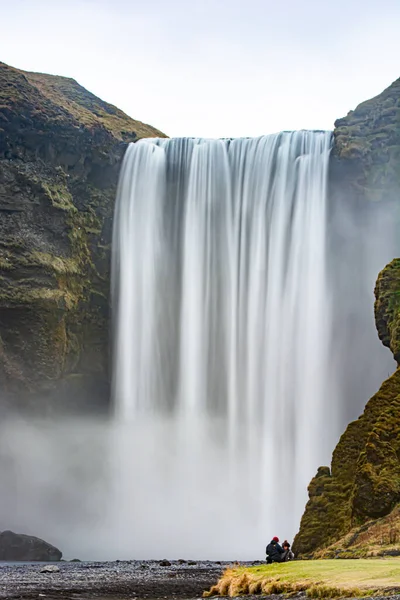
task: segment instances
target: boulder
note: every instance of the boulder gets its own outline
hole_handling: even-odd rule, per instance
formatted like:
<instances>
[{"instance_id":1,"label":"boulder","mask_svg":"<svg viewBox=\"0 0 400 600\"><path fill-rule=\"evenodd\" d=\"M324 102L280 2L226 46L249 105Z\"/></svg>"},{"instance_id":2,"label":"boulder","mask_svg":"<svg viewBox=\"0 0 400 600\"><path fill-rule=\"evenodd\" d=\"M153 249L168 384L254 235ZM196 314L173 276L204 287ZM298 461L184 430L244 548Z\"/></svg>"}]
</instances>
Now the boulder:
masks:
<instances>
[{"instance_id":1,"label":"boulder","mask_svg":"<svg viewBox=\"0 0 400 600\"><path fill-rule=\"evenodd\" d=\"M46 566L42 568L40 572L43 573L53 573L60 572L60 570L58 566L52 565L46 565Z\"/></svg>"},{"instance_id":2,"label":"boulder","mask_svg":"<svg viewBox=\"0 0 400 600\"><path fill-rule=\"evenodd\" d=\"M4 531L0 533L0 561L59 561L62 556L62 552L57 548L45 541L37 537L28 535L15 533L11 531Z\"/></svg>"}]
</instances>

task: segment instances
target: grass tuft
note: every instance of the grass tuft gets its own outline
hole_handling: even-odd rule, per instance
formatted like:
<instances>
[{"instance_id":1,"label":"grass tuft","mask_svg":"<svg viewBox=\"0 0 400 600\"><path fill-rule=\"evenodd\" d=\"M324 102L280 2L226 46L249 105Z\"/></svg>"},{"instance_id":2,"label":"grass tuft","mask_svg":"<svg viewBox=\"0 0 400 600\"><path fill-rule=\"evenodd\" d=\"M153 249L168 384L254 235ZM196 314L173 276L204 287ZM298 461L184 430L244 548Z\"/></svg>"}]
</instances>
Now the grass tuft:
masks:
<instances>
[{"instance_id":1,"label":"grass tuft","mask_svg":"<svg viewBox=\"0 0 400 600\"><path fill-rule=\"evenodd\" d=\"M290 563L247 567L236 566L227 568L217 583L208 591L204 593L204 597L221 596L237 597L249 594L254 595L260 594L264 595L283 594L292 595L303 591L311 598L337 598L366 597L374 593L381 595L394 589L400 580L400 558L347 560L334 560L294 561Z\"/></svg>"}]
</instances>

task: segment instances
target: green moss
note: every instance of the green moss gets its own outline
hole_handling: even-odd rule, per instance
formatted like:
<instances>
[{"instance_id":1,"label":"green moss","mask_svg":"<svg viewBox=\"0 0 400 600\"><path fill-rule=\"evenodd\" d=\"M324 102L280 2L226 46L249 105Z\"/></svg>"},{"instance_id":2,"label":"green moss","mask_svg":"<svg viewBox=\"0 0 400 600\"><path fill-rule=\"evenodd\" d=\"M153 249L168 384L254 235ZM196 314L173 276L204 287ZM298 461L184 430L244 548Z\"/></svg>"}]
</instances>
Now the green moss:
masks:
<instances>
[{"instance_id":1,"label":"green moss","mask_svg":"<svg viewBox=\"0 0 400 600\"><path fill-rule=\"evenodd\" d=\"M400 389L398 395L393 398L389 406L382 406L382 412L369 435L365 446L358 459L352 501L353 515L364 520L367 516L376 518L389 513L400 500Z\"/></svg>"},{"instance_id":2,"label":"green moss","mask_svg":"<svg viewBox=\"0 0 400 600\"><path fill-rule=\"evenodd\" d=\"M293 546L296 553L306 555L329 546L345 535L355 526L389 514L400 500L400 368L382 384L380 389L368 402L363 413L359 419L349 424L333 452L331 470L326 467L320 468L309 486L309 499ZM400 357L400 259L395 259L379 275L375 290L375 315L377 328L382 342L390 347L397 361Z\"/></svg>"},{"instance_id":3,"label":"green moss","mask_svg":"<svg viewBox=\"0 0 400 600\"><path fill-rule=\"evenodd\" d=\"M78 262L73 258L55 256L50 254L37 251L33 251L26 260L28 263L41 266L54 272L61 275L77 275L81 273Z\"/></svg>"},{"instance_id":4,"label":"green moss","mask_svg":"<svg viewBox=\"0 0 400 600\"><path fill-rule=\"evenodd\" d=\"M8 257L0 255L0 271L9 271L13 270L14 267L12 259Z\"/></svg>"},{"instance_id":5,"label":"green moss","mask_svg":"<svg viewBox=\"0 0 400 600\"><path fill-rule=\"evenodd\" d=\"M400 259L395 259L380 272L375 289L375 317L379 336L383 344L389 347L393 353L396 361L400 364Z\"/></svg>"},{"instance_id":6,"label":"green moss","mask_svg":"<svg viewBox=\"0 0 400 600\"><path fill-rule=\"evenodd\" d=\"M61 210L77 212L77 210L74 205L72 197L69 191L66 186L59 183L50 184L46 182L42 182L42 186L44 190L50 199L53 206Z\"/></svg>"},{"instance_id":7,"label":"green moss","mask_svg":"<svg viewBox=\"0 0 400 600\"><path fill-rule=\"evenodd\" d=\"M41 390L74 372L78 380L88 382L91 378L106 390L108 374L108 348L110 229L120 162L127 142L144 137L164 136L161 132L129 117L113 106L97 98L72 79L40 74L26 73L0 63L0 175L2 191L11 196L20 210L3 226L0 238L0 385L17 392L19 398L24 390L40 392L36 397L42 398Z\"/></svg>"},{"instance_id":8,"label":"green moss","mask_svg":"<svg viewBox=\"0 0 400 600\"><path fill-rule=\"evenodd\" d=\"M346 187L346 196L353 193L364 201L378 202L397 198L400 184L400 106L398 100L400 96L400 78L378 96L360 105L346 117L338 120L335 124L334 137L335 141L333 154L344 167L343 176L347 180Z\"/></svg>"}]
</instances>

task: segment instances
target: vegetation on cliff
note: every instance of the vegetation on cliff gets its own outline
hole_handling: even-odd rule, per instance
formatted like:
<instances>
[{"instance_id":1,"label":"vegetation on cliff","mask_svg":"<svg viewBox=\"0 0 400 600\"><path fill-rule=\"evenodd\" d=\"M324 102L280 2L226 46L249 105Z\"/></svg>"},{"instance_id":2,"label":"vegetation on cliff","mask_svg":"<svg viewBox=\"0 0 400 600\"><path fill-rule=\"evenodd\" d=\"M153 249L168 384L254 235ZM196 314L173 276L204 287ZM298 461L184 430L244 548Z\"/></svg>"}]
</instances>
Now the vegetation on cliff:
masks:
<instances>
[{"instance_id":1,"label":"vegetation on cliff","mask_svg":"<svg viewBox=\"0 0 400 600\"><path fill-rule=\"evenodd\" d=\"M321 466L309 486L309 498L294 545L295 552L304 556L328 547L323 556L336 555L338 551L346 550L346 555L368 553L367 544L360 545L360 533L370 530L369 543L375 523L370 521L390 515L400 501L400 367L382 385L380 389L368 402L364 412L358 420L349 424L333 453L331 468ZM383 343L391 348L399 364L399 353L400 307L399 303L400 285L400 259L395 259L379 275L375 290L375 315L379 336ZM400 537L395 532L399 522L391 516L387 522L392 524L385 540L381 539L381 545L400 547ZM380 530L386 524L381 522ZM370 548L370 553L376 552Z\"/></svg>"},{"instance_id":2,"label":"vegetation on cliff","mask_svg":"<svg viewBox=\"0 0 400 600\"><path fill-rule=\"evenodd\" d=\"M0 63L0 385L3 400L7 393L9 398L44 398L44 392L57 390L57 397L81 404L83 395L103 402L108 396L109 265L113 206L120 163L127 142L144 137L164 136L158 130L130 118L121 111L97 98L72 79L21 71Z\"/></svg>"},{"instance_id":3,"label":"vegetation on cliff","mask_svg":"<svg viewBox=\"0 0 400 600\"><path fill-rule=\"evenodd\" d=\"M400 79L397 79L393 84L376 97L362 103L345 117L337 120L335 124L332 168L335 180L342 178L347 188L347 192L359 197L364 201L390 200L398 201L398 193L400 186Z\"/></svg>"},{"instance_id":4,"label":"vegetation on cliff","mask_svg":"<svg viewBox=\"0 0 400 600\"><path fill-rule=\"evenodd\" d=\"M328 557L333 556L363 556L385 552L396 552L400 550L400 520L396 512L400 497L400 368L382 384L379 391L369 400L361 417L348 426L333 453L331 468L321 466L309 486L309 498L294 545L294 550L302 556ZM351 204L360 224L367 213L370 218L381 204L396 224L399 219L400 161L400 78L379 95L361 104L345 117L336 121L330 167L330 188L331 210L339 215L339 223ZM400 365L400 259L394 259L379 275L375 290L375 320L380 339L392 352L396 361Z\"/></svg>"}]
</instances>

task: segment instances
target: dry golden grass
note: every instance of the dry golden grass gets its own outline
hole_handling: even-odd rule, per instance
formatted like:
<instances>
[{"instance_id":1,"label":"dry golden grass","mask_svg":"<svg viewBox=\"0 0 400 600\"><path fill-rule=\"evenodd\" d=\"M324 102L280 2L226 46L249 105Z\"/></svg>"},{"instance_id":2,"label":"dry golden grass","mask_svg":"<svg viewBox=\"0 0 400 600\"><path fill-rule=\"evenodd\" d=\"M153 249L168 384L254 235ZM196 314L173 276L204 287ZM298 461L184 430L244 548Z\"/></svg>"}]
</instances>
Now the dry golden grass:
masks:
<instances>
[{"instance_id":1,"label":"dry golden grass","mask_svg":"<svg viewBox=\"0 0 400 600\"><path fill-rule=\"evenodd\" d=\"M350 557L363 558L378 556L382 555L386 553L396 551L400 553L400 505L397 505L390 514L377 520L373 520L353 529L347 534L335 543L315 553L313 558L330 558L339 551L341 555L345 554Z\"/></svg>"},{"instance_id":2,"label":"dry golden grass","mask_svg":"<svg viewBox=\"0 0 400 600\"><path fill-rule=\"evenodd\" d=\"M239 566L227 569L216 585L204 593L204 597L217 596L227 596L231 597L260 594L267 595L283 593L290 594L306 591L308 597L317 598L360 597L370 595L375 592L382 594L388 591L400 588L400 558L371 559L349 560L344 561L335 560L294 561L289 563L257 566L248 568Z\"/></svg>"},{"instance_id":3,"label":"dry golden grass","mask_svg":"<svg viewBox=\"0 0 400 600\"><path fill-rule=\"evenodd\" d=\"M144 137L166 137L163 133L151 126L131 118L118 108L103 101L86 90L73 79L59 76L28 72L23 72L29 82L37 88L44 96L57 105L62 106L73 118L89 127L101 123L104 127L113 132L117 138L123 139L123 133L135 132L139 138Z\"/></svg>"}]
</instances>

